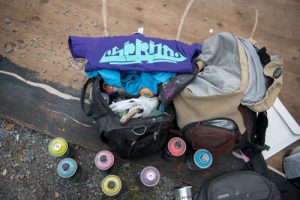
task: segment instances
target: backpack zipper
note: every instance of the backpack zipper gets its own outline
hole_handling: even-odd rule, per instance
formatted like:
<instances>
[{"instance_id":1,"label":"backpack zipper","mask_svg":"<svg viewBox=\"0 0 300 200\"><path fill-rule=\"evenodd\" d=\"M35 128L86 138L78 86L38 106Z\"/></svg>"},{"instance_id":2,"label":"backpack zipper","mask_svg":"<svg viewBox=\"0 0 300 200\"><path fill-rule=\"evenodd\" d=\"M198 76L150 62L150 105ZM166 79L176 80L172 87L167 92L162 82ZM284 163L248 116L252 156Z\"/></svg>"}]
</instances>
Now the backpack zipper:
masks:
<instances>
[{"instance_id":1,"label":"backpack zipper","mask_svg":"<svg viewBox=\"0 0 300 200\"><path fill-rule=\"evenodd\" d=\"M136 142L136 140L132 142L129 150L128 151L127 156L129 156L132 149Z\"/></svg>"},{"instance_id":2,"label":"backpack zipper","mask_svg":"<svg viewBox=\"0 0 300 200\"><path fill-rule=\"evenodd\" d=\"M154 132L153 136L153 140L156 141L157 139L158 132Z\"/></svg>"}]
</instances>

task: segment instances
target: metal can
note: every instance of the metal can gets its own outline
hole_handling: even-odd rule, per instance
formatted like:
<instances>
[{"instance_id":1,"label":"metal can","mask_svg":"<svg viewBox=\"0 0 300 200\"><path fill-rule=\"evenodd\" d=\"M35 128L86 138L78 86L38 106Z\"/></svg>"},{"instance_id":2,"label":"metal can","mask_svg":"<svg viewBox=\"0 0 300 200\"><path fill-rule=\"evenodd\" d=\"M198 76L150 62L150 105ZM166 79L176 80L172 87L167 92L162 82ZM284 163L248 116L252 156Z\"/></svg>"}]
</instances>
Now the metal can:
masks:
<instances>
[{"instance_id":1,"label":"metal can","mask_svg":"<svg viewBox=\"0 0 300 200\"><path fill-rule=\"evenodd\" d=\"M95 164L97 168L105 172L107 172L111 169L114 164L114 156L111 151L105 150L101 150L103 151L98 152L95 157Z\"/></svg>"},{"instance_id":2,"label":"metal can","mask_svg":"<svg viewBox=\"0 0 300 200\"><path fill-rule=\"evenodd\" d=\"M179 161L183 156L186 151L186 144L184 140L182 138L178 137L174 137L170 139L166 148L165 147L164 156L165 160L170 161Z\"/></svg>"},{"instance_id":3,"label":"metal can","mask_svg":"<svg viewBox=\"0 0 300 200\"><path fill-rule=\"evenodd\" d=\"M150 98L156 96L149 90L151 89L146 88L142 88L139 93L142 97L143 96Z\"/></svg>"},{"instance_id":4,"label":"metal can","mask_svg":"<svg viewBox=\"0 0 300 200\"><path fill-rule=\"evenodd\" d=\"M213 158L211 153L207 150L205 149L201 149L197 151L196 151L193 157L193 158L195 165L201 169L205 169L211 166L212 162L213 162Z\"/></svg>"},{"instance_id":5,"label":"metal can","mask_svg":"<svg viewBox=\"0 0 300 200\"><path fill-rule=\"evenodd\" d=\"M58 162L57 171L58 175L63 178L76 181L79 181L82 175L82 171L80 167L76 162L74 159L70 158L65 158L61 160L60 160L59 164Z\"/></svg>"},{"instance_id":6,"label":"metal can","mask_svg":"<svg viewBox=\"0 0 300 200\"><path fill-rule=\"evenodd\" d=\"M102 181L101 187L104 194L108 196L115 196L119 194L122 188L122 184L121 180L118 176L114 175L107 175Z\"/></svg>"},{"instance_id":7,"label":"metal can","mask_svg":"<svg viewBox=\"0 0 300 200\"><path fill-rule=\"evenodd\" d=\"M102 91L106 94L111 95L115 94L116 95L122 95L126 94L128 95L128 93L126 93L126 92L123 88L117 87L110 85L105 84L107 83L103 83L102 86Z\"/></svg>"},{"instance_id":8,"label":"metal can","mask_svg":"<svg viewBox=\"0 0 300 200\"><path fill-rule=\"evenodd\" d=\"M146 166L142 171L139 176L140 176L140 180L143 185L149 187L153 187L158 184L158 183L160 179L160 174L157 168L156 168L152 166Z\"/></svg>"},{"instance_id":9,"label":"metal can","mask_svg":"<svg viewBox=\"0 0 300 200\"><path fill-rule=\"evenodd\" d=\"M111 94L113 91L115 87L116 86L108 85L105 83L102 84L102 89L104 93L109 94Z\"/></svg>"},{"instance_id":10,"label":"metal can","mask_svg":"<svg viewBox=\"0 0 300 200\"><path fill-rule=\"evenodd\" d=\"M175 200L192 200L193 198L192 190L192 186L187 186L183 187L175 189Z\"/></svg>"},{"instance_id":11,"label":"metal can","mask_svg":"<svg viewBox=\"0 0 300 200\"><path fill-rule=\"evenodd\" d=\"M70 149L68 143L64 138L58 137L50 141L49 145L48 146L48 150L50 154L56 157L67 157L70 153Z\"/></svg>"}]
</instances>

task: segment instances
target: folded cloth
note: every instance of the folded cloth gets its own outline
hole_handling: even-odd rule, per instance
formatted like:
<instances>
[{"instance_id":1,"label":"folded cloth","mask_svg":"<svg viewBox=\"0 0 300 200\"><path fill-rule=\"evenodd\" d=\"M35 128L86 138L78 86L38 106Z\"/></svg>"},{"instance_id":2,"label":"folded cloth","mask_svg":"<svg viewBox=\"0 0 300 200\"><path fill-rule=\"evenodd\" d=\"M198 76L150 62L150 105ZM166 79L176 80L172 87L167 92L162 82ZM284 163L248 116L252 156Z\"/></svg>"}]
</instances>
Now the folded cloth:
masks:
<instances>
[{"instance_id":1,"label":"folded cloth","mask_svg":"<svg viewBox=\"0 0 300 200\"><path fill-rule=\"evenodd\" d=\"M160 72L156 73L138 72L121 72L114 70L101 69L93 72L87 72L88 77L90 78L95 77L99 74L101 75L103 79L106 84L111 85L122 88L124 88L126 92L132 95L137 95L142 88L148 88L153 94L157 95L158 91L158 84L166 81L170 78L175 76L175 73L168 73Z\"/></svg>"},{"instance_id":2,"label":"folded cloth","mask_svg":"<svg viewBox=\"0 0 300 200\"><path fill-rule=\"evenodd\" d=\"M102 70L98 70L90 72L86 72L87 76L90 78L96 77L100 74L106 84L111 85L118 87L122 87L121 79L119 71L103 69Z\"/></svg>"},{"instance_id":3,"label":"folded cloth","mask_svg":"<svg viewBox=\"0 0 300 200\"><path fill-rule=\"evenodd\" d=\"M197 43L190 45L174 40L166 40L158 38L148 37L138 33L132 35L126 36L100 37L93 38L89 37L85 37L69 36L69 48L71 53L74 58L86 58L87 62L85 69L86 72L90 72L101 69L108 69L122 71L158 72L193 73L193 61L201 52L201 45Z\"/></svg>"},{"instance_id":4,"label":"folded cloth","mask_svg":"<svg viewBox=\"0 0 300 200\"><path fill-rule=\"evenodd\" d=\"M133 116L133 118L142 117L146 117L150 115L150 113L158 107L158 98L156 97L150 98L142 96L138 98L134 98L126 100L119 101L110 105L110 108L115 112L123 112L129 110L129 112L132 110L139 109L143 110L141 111L143 112L137 113Z\"/></svg>"},{"instance_id":5,"label":"folded cloth","mask_svg":"<svg viewBox=\"0 0 300 200\"><path fill-rule=\"evenodd\" d=\"M123 86L128 93L133 95L137 95L142 88L148 88L153 94L157 95L158 91L158 84L166 81L170 78L176 75L174 74L176 73L149 73L144 72L140 73L126 73L121 75L121 81Z\"/></svg>"}]
</instances>

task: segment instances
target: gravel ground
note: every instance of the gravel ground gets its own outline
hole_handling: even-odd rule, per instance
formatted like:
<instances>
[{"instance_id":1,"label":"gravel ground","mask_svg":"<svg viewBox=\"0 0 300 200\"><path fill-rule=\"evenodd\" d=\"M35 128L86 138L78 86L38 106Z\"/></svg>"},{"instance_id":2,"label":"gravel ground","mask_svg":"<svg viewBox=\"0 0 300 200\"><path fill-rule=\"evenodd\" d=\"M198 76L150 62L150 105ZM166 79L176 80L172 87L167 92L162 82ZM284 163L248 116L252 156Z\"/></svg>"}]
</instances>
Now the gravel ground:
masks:
<instances>
[{"instance_id":1,"label":"gravel ground","mask_svg":"<svg viewBox=\"0 0 300 200\"><path fill-rule=\"evenodd\" d=\"M0 185L0 199L24 199L28 200L41 199L112 199L105 196L101 190L101 181L107 175L99 171L94 164L94 159L96 153L73 144L76 154L75 159L83 169L84 173L86 174L86 178L77 183L62 179L56 174L56 167L59 161L58 159L51 156L48 152L48 144L52 138L32 130L17 125L11 122L4 120L0 120ZM142 187L137 178L137 174L141 169L126 163L117 163L117 175L121 178L123 185L123 189L120 195L116 199L169 199L173 199L173 188L182 185L166 177L162 177L158 185L152 189Z\"/></svg>"}]
</instances>

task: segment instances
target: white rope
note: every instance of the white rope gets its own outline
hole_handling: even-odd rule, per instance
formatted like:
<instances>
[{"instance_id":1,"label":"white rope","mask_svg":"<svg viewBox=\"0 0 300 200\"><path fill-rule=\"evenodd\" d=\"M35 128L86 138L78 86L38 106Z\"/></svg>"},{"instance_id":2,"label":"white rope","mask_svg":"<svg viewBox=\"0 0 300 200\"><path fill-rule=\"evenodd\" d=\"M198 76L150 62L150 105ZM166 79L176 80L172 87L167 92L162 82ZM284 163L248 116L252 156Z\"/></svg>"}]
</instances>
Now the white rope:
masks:
<instances>
[{"instance_id":1,"label":"white rope","mask_svg":"<svg viewBox=\"0 0 300 200\"><path fill-rule=\"evenodd\" d=\"M190 1L187 6L181 18L179 28L178 26L178 30L176 40L180 40L179 39L181 33L185 18L186 18L186 14L187 15L190 8L194 1L195 0L190 0Z\"/></svg>"}]
</instances>

